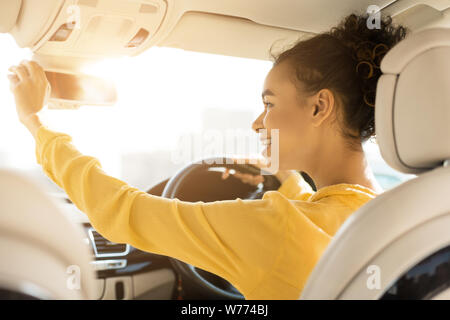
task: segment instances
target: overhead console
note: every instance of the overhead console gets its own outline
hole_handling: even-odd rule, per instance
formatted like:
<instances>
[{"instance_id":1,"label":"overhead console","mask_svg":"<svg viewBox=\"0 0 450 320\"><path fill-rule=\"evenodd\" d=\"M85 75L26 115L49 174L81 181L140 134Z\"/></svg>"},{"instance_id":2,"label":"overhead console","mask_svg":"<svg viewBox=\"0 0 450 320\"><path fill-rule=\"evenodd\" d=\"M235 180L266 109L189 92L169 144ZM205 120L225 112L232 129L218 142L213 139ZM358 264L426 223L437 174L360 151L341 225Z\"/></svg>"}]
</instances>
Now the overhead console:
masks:
<instances>
[{"instance_id":1,"label":"overhead console","mask_svg":"<svg viewBox=\"0 0 450 320\"><path fill-rule=\"evenodd\" d=\"M167 8L166 1L160 0L22 0L22 8L15 27L10 31L20 47L30 47L37 55L68 56L91 59L129 55L136 55L145 49L148 43L156 33L164 18Z\"/></svg>"},{"instance_id":2,"label":"overhead console","mask_svg":"<svg viewBox=\"0 0 450 320\"><path fill-rule=\"evenodd\" d=\"M52 86L52 94L49 100L49 108L77 108L83 105L99 105L104 106L113 105L116 101L116 89L113 83L81 73L82 68L92 62L108 58L137 55L146 49L159 29L166 14L168 4L163 0L8 0L0 3L0 32L9 32L20 47L30 48L34 54L33 59L42 65Z\"/></svg>"}]
</instances>

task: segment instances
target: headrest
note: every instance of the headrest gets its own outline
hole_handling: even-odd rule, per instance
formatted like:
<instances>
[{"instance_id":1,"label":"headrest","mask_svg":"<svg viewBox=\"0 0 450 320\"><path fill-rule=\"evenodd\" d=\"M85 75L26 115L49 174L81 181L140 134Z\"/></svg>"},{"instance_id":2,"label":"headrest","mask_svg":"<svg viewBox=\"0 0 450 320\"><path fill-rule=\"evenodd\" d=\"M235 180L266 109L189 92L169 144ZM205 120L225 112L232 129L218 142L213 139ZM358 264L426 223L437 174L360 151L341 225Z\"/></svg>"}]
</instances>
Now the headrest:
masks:
<instances>
[{"instance_id":1,"label":"headrest","mask_svg":"<svg viewBox=\"0 0 450 320\"><path fill-rule=\"evenodd\" d=\"M5 33L11 30L15 26L17 18L19 14L22 3L22 0L10 0L6 1L0 1L0 32Z\"/></svg>"},{"instance_id":2,"label":"headrest","mask_svg":"<svg viewBox=\"0 0 450 320\"><path fill-rule=\"evenodd\" d=\"M412 34L398 44L388 52L382 61L381 66L382 75L379 80L377 86L375 113L375 123L377 140L384 160L393 168L406 173L420 173L442 165L445 160L450 159L450 29L439 28L426 30Z\"/></svg>"}]
</instances>

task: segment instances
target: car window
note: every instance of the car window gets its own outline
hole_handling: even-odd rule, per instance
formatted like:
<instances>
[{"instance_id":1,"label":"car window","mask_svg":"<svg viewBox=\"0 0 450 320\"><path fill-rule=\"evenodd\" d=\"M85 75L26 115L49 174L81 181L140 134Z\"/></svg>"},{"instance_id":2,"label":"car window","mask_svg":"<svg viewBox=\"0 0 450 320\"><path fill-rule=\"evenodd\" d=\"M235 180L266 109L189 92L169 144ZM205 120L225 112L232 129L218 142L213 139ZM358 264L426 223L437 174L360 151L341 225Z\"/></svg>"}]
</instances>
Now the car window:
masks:
<instances>
[{"instance_id":1,"label":"car window","mask_svg":"<svg viewBox=\"0 0 450 320\"><path fill-rule=\"evenodd\" d=\"M177 49L154 47L139 56L108 60L87 68L86 72L111 79L116 82L118 93L118 103L112 107L84 106L77 110L46 110L43 116L47 124L53 129L65 132L71 135L77 147L84 153L97 157L106 172L124 180L136 187L145 189L169 177L190 159L215 154L216 148L207 143L220 135L225 139L257 139L251 130L251 123L262 110L261 93L264 79L271 66L271 62L242 58L191 52ZM0 44L2 51L0 65L3 76L0 80L0 90L3 101L0 111L0 166L16 168L24 171L43 183L52 191L59 191L42 173L35 159L33 138L17 120L13 99L6 76L8 67L32 56L28 49L19 49L10 35L0 34ZM411 175L403 175L388 167L381 157L377 145L369 141L365 146L370 163L381 186L386 190L411 177ZM180 149L186 149L187 145L192 153L191 157L180 157ZM240 146L236 147L231 152L238 153ZM193 152L194 148L200 148L200 153Z\"/></svg>"},{"instance_id":2,"label":"car window","mask_svg":"<svg viewBox=\"0 0 450 320\"><path fill-rule=\"evenodd\" d=\"M404 174L390 167L384 160L381 155L378 144L373 140L368 140L363 146L368 161L371 167L375 177L380 185L385 191L390 189L396 186L405 181L416 177L416 175L410 174Z\"/></svg>"}]
</instances>

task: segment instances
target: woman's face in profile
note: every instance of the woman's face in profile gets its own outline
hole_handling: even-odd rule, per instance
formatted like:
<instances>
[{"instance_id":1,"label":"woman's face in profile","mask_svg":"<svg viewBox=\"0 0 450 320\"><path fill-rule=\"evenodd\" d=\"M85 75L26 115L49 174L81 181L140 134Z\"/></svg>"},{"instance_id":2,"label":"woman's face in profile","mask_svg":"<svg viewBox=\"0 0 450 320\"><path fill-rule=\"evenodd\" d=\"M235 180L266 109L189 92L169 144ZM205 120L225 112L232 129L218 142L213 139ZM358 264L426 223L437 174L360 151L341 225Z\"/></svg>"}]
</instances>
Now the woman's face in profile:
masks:
<instances>
[{"instance_id":1,"label":"woman's face in profile","mask_svg":"<svg viewBox=\"0 0 450 320\"><path fill-rule=\"evenodd\" d=\"M257 132L262 129L266 129L267 133L268 143L263 152L264 157L272 157L272 163L278 156L279 170L288 170L292 169L301 170L307 161L312 157L312 153L315 140L313 128L311 121L313 99L301 94L294 83L293 78L294 74L289 63L282 62L271 69L266 78L264 84L262 96L264 106L264 110L253 123L252 128ZM279 134L278 151L276 145L272 139L275 135L273 129L279 129Z\"/></svg>"}]
</instances>

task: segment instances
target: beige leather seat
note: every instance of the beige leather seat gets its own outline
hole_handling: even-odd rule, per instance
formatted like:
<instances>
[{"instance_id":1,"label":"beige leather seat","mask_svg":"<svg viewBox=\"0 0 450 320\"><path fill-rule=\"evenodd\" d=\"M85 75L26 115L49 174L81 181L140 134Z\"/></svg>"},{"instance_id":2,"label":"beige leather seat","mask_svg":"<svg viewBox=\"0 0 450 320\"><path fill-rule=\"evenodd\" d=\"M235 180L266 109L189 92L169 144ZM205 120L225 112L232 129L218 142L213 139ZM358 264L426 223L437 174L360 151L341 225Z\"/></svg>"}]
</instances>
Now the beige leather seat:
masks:
<instances>
[{"instance_id":1,"label":"beige leather seat","mask_svg":"<svg viewBox=\"0 0 450 320\"><path fill-rule=\"evenodd\" d=\"M85 236L77 225L73 224L60 209L39 187L17 172L0 169L0 299L11 298L68 299L94 299L96 294L94 271L89 263L90 259L89 249L84 240ZM10 32L20 27L16 23L21 14L22 0L5 0L0 3L0 32ZM45 1L43 11L54 1ZM38 15L45 23L45 17ZM35 29L29 31L35 32Z\"/></svg>"},{"instance_id":2,"label":"beige leather seat","mask_svg":"<svg viewBox=\"0 0 450 320\"><path fill-rule=\"evenodd\" d=\"M90 258L89 247L84 240L85 236L79 226L70 221L68 217L38 186L31 182L24 176L16 172L8 170L0 170L0 299L19 298L60 299L94 299L96 293L94 272L90 264Z\"/></svg>"},{"instance_id":3,"label":"beige leather seat","mask_svg":"<svg viewBox=\"0 0 450 320\"><path fill-rule=\"evenodd\" d=\"M405 173L415 173L419 176L382 194L362 207L347 220L338 232L310 276L300 298L305 299L377 299L384 296L389 288L395 298L396 282L426 257L423 267L431 264L433 253L445 251L439 272L441 284L426 298L450 298L450 257L449 253L450 237L450 43L450 29L430 29L411 35L387 53L381 65L382 75L378 83L375 114L377 139L383 157L390 166ZM411 276L408 280L412 285L417 279ZM414 291L414 284L409 288Z\"/></svg>"}]
</instances>

